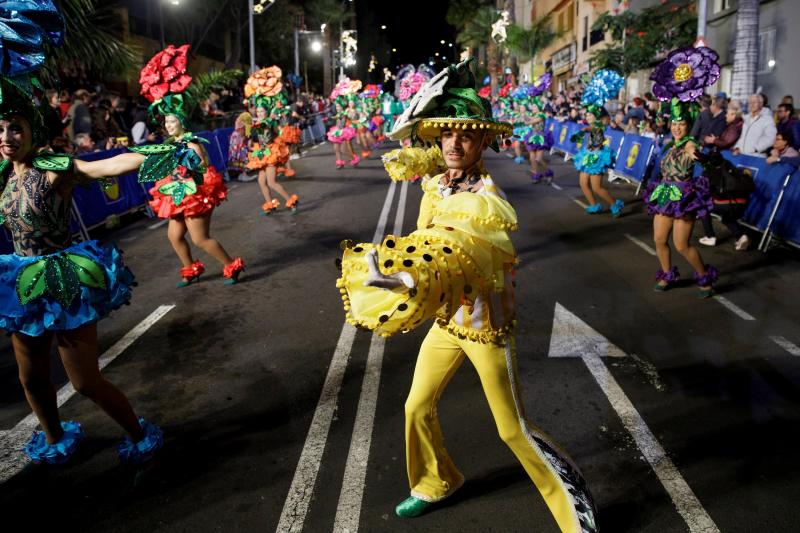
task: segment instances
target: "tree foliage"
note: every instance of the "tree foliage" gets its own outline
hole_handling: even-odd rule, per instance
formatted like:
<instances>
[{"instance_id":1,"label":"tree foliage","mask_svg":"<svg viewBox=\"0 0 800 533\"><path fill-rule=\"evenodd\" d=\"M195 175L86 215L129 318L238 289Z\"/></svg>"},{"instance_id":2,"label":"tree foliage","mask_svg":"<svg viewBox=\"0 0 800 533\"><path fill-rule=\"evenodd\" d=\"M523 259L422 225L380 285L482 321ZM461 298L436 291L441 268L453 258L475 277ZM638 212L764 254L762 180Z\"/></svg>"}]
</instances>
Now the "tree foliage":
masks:
<instances>
[{"instance_id":1,"label":"tree foliage","mask_svg":"<svg viewBox=\"0 0 800 533\"><path fill-rule=\"evenodd\" d=\"M697 19L695 3L690 0L673 0L644 9L639 14L629 10L617 15L612 15L608 12L602 14L593 25L592 29L611 33L614 42L592 53L591 60L593 68L611 68L627 76L636 71L650 67L672 49L692 44L695 38Z\"/></svg>"},{"instance_id":2,"label":"tree foliage","mask_svg":"<svg viewBox=\"0 0 800 533\"><path fill-rule=\"evenodd\" d=\"M450 0L448 10L446 16L446 22L457 29L459 32L464 29L468 22L472 20L477 12L483 7L490 6L490 2L486 0Z\"/></svg>"},{"instance_id":3,"label":"tree foliage","mask_svg":"<svg viewBox=\"0 0 800 533\"><path fill-rule=\"evenodd\" d=\"M45 81L52 84L57 81L62 70L81 68L89 74L95 74L128 77L140 67L141 58L138 49L122 41L122 21L113 6L99 0L61 0L60 5L66 28L64 43L59 47L50 47L47 51L47 59L42 74Z\"/></svg>"},{"instance_id":4,"label":"tree foliage","mask_svg":"<svg viewBox=\"0 0 800 533\"><path fill-rule=\"evenodd\" d=\"M551 14L534 22L530 29L525 29L516 24L510 25L507 29L507 39L505 45L509 50L513 56L522 61L526 61L532 59L537 53L550 45L561 35L556 31L552 29L552 15Z\"/></svg>"}]
</instances>

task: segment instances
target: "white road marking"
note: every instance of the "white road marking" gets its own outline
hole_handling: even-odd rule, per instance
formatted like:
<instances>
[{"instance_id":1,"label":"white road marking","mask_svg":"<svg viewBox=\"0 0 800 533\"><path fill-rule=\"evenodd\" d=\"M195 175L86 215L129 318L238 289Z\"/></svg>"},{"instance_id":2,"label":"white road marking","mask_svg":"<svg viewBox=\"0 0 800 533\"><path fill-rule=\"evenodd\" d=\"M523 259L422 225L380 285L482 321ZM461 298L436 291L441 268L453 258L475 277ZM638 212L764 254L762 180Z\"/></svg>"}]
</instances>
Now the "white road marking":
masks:
<instances>
[{"instance_id":1,"label":"white road marking","mask_svg":"<svg viewBox=\"0 0 800 533\"><path fill-rule=\"evenodd\" d=\"M550 186L557 190L562 191L563 189L563 188L554 182L552 182L551 181Z\"/></svg>"},{"instance_id":2,"label":"white road marking","mask_svg":"<svg viewBox=\"0 0 800 533\"><path fill-rule=\"evenodd\" d=\"M782 348L792 355L800 357L800 347L799 347L784 337L775 335L776 336L770 336L770 339Z\"/></svg>"},{"instance_id":3,"label":"white road marking","mask_svg":"<svg viewBox=\"0 0 800 533\"><path fill-rule=\"evenodd\" d=\"M589 206L588 205L582 201L576 198L572 198L573 201L580 206L585 209Z\"/></svg>"},{"instance_id":4,"label":"white road marking","mask_svg":"<svg viewBox=\"0 0 800 533\"><path fill-rule=\"evenodd\" d=\"M339 533L357 533L359 526L360 513L372 434L385 345L385 339L373 334L370 346L356 416L334 523L333 531ZM403 181L401 187L393 230L393 235L398 236L402 234L407 199L408 181Z\"/></svg>"},{"instance_id":5,"label":"white road marking","mask_svg":"<svg viewBox=\"0 0 800 533\"><path fill-rule=\"evenodd\" d=\"M330 429L331 422L337 407L339 393L356 333L356 328L345 322L342 329L302 451L298 463L276 530L277 533L297 533L302 532L315 484Z\"/></svg>"},{"instance_id":6,"label":"white road marking","mask_svg":"<svg viewBox=\"0 0 800 533\"><path fill-rule=\"evenodd\" d=\"M645 243L641 240L627 233L623 235L630 241L645 251L649 254L653 256L657 256L655 249L654 249Z\"/></svg>"},{"instance_id":7,"label":"white road marking","mask_svg":"<svg viewBox=\"0 0 800 533\"><path fill-rule=\"evenodd\" d=\"M556 302L549 357L578 357L582 360L604 393L626 429L630 434L671 498L679 513L692 533L718 533L719 529L704 509L694 493L617 382L604 363L600 356L626 356L624 352L560 304Z\"/></svg>"},{"instance_id":8,"label":"white road marking","mask_svg":"<svg viewBox=\"0 0 800 533\"><path fill-rule=\"evenodd\" d=\"M393 199L396 188L397 182L392 181L388 190L380 215L378 224L372 240L372 244L379 244L382 240L384 235L390 209L391 209Z\"/></svg>"},{"instance_id":9,"label":"white road marking","mask_svg":"<svg viewBox=\"0 0 800 533\"><path fill-rule=\"evenodd\" d=\"M717 301L732 312L744 320L749 321L754 321L757 319L723 296L719 295L714 295L713 299Z\"/></svg>"},{"instance_id":10,"label":"white road marking","mask_svg":"<svg viewBox=\"0 0 800 533\"><path fill-rule=\"evenodd\" d=\"M275 533L298 533L302 531L313 494L320 465L330 430L330 426L337 406L339 393L355 337L356 329L345 321L330 365L298 463ZM397 183L393 181L390 185L382 208L372 242L377 245L383 238ZM395 220L395 225L400 220L400 230L402 230L402 218L398 215ZM371 344L370 355L374 351ZM359 412L363 411L359 402ZM404 202L404 197L402 188L401 195ZM380 358L384 353L381 348ZM358 504L360 509L360 498Z\"/></svg>"},{"instance_id":11,"label":"white road marking","mask_svg":"<svg viewBox=\"0 0 800 533\"><path fill-rule=\"evenodd\" d=\"M0 448L2 455L0 459L0 483L4 483L23 469L29 462L28 458L21 452L32 431L38 426L38 421L35 415L31 413L15 425L13 429L3 432L0 436ZM98 361L101 370L121 354L134 342L176 305L162 305L157 308L147 317L132 329L101 355ZM67 382L57 393L57 406L61 406L75 394L75 390L71 384Z\"/></svg>"},{"instance_id":12,"label":"white road marking","mask_svg":"<svg viewBox=\"0 0 800 533\"><path fill-rule=\"evenodd\" d=\"M359 528L360 514L372 436L385 344L385 338L374 334L371 340L353 432L345 469L333 527L335 533L356 533Z\"/></svg>"},{"instance_id":13,"label":"white road marking","mask_svg":"<svg viewBox=\"0 0 800 533\"><path fill-rule=\"evenodd\" d=\"M165 225L169 222L169 219L165 219L148 226L148 229L151 230L156 229Z\"/></svg>"}]
</instances>

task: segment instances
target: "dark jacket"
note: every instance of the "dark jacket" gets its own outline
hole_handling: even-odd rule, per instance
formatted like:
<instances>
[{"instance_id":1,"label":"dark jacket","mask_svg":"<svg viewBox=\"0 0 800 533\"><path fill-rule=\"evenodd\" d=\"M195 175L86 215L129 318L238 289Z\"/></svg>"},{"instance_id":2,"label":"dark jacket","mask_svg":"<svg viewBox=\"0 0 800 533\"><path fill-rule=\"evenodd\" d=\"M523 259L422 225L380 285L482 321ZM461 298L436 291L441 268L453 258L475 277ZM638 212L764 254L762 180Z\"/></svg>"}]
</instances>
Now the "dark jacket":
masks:
<instances>
[{"instance_id":1,"label":"dark jacket","mask_svg":"<svg viewBox=\"0 0 800 533\"><path fill-rule=\"evenodd\" d=\"M716 117L712 115L711 110L706 110L701 113L699 118L695 123L691 131L691 135L697 139L702 143L705 136L712 135L720 137L727 126L724 112L720 112Z\"/></svg>"},{"instance_id":2,"label":"dark jacket","mask_svg":"<svg viewBox=\"0 0 800 533\"><path fill-rule=\"evenodd\" d=\"M737 117L731 124L727 125L722 133L718 136L713 145L720 150L730 150L738 140L742 130L743 120L741 117Z\"/></svg>"}]
</instances>

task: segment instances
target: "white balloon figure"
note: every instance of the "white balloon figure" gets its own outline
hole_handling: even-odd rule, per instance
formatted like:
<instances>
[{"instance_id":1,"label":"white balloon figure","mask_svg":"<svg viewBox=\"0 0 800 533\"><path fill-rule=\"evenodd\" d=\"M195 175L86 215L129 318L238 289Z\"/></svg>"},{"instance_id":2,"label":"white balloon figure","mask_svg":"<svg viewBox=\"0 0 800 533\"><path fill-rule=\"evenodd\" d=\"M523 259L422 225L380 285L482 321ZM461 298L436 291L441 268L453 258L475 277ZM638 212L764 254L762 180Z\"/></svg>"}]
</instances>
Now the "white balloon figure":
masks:
<instances>
[{"instance_id":1,"label":"white balloon figure","mask_svg":"<svg viewBox=\"0 0 800 533\"><path fill-rule=\"evenodd\" d=\"M510 13L504 10L500 13L500 17L492 26L492 30L491 37L495 42L499 44L505 42L507 38L506 29L510 22Z\"/></svg>"}]
</instances>

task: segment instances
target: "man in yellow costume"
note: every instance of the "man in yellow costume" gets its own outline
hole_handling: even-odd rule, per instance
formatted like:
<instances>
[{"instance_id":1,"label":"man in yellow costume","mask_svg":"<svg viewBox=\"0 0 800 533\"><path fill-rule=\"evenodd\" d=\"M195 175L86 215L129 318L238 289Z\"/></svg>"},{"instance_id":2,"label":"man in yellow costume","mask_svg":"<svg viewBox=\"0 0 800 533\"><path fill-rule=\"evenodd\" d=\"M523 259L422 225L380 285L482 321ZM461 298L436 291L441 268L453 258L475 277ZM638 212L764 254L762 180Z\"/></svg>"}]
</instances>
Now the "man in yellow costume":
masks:
<instances>
[{"instance_id":1,"label":"man in yellow costume","mask_svg":"<svg viewBox=\"0 0 800 533\"><path fill-rule=\"evenodd\" d=\"M395 150L383 158L392 179L404 179L422 173L424 192L416 231L405 237L386 236L380 245L345 243L341 277L338 283L349 322L385 336L414 329L431 317L436 320L421 346L405 411L407 469L411 495L395 508L400 517L416 517L428 511L463 485L464 479L445 449L437 412L438 401L448 382L467 356L476 368L501 438L509 446L536 485L562 532L592 533L597 531L592 498L577 467L544 433L526 422L517 379L516 355L512 331L514 322L514 285L512 279L516 255L507 232L517 229L516 213L482 165L482 152L489 147L496 149L497 136L510 135L511 125L493 120L489 102L476 94L474 77L467 62L446 69L432 79L417 93L389 136L396 141L410 136L415 147ZM443 173L435 173L436 168L447 168Z\"/></svg>"}]
</instances>

